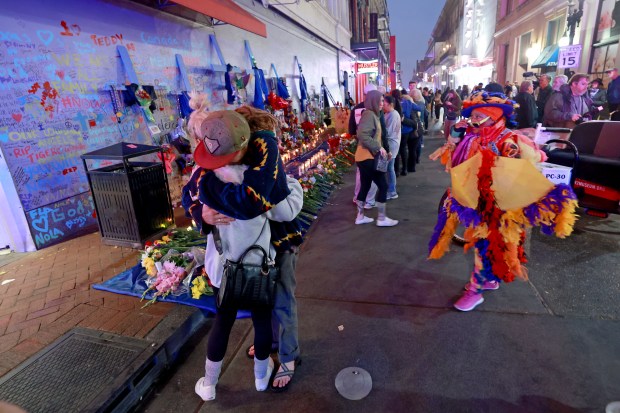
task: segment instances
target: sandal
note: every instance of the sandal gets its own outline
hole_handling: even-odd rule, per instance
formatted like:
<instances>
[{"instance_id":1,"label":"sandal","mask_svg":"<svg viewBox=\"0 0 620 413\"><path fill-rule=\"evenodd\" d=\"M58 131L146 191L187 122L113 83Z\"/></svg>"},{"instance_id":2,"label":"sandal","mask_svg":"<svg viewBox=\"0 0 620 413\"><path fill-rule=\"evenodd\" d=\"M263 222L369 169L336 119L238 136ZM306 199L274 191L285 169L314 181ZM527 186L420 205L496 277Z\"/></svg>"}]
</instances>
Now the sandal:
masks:
<instances>
[{"instance_id":1,"label":"sandal","mask_svg":"<svg viewBox=\"0 0 620 413\"><path fill-rule=\"evenodd\" d=\"M246 350L245 353L248 358L252 360L254 359L254 346L253 344L246 348ZM277 348L273 349L272 347L270 355L273 355L278 353L278 349ZM252 354L249 353L252 352Z\"/></svg>"},{"instance_id":2,"label":"sandal","mask_svg":"<svg viewBox=\"0 0 620 413\"><path fill-rule=\"evenodd\" d=\"M297 366L301 365L301 360L300 356L294 360L295 369L291 370L287 367L285 363L280 363L280 367L281 367L283 371L278 371L273 378L270 384L270 390L274 392L278 393L286 391L291 384L294 376L295 371ZM286 377L286 376L290 377L289 381L283 386L279 387L275 387L273 384L274 381L279 378Z\"/></svg>"}]
</instances>

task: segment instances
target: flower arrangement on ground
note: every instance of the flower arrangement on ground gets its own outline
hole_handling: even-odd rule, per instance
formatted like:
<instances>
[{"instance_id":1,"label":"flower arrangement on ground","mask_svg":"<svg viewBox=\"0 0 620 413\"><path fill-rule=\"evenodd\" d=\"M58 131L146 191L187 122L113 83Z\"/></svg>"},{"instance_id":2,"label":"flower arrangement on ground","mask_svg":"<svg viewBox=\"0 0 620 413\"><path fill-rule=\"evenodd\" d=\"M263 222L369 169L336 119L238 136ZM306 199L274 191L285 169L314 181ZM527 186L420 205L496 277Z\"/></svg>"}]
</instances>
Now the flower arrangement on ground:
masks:
<instances>
[{"instance_id":1,"label":"flower arrangement on ground","mask_svg":"<svg viewBox=\"0 0 620 413\"><path fill-rule=\"evenodd\" d=\"M159 298L164 298L171 294L181 293L189 290L189 286L181 288L184 280L191 281L193 270L202 264L205 251L202 247L205 243L205 239L198 231L191 229L185 230L175 230L171 231L160 239L153 242L147 242L142 257L141 263L147 274L146 282L148 287L141 296L144 300L149 293L153 293L152 297L143 307L153 304ZM209 294L206 288L204 294Z\"/></svg>"}]
</instances>

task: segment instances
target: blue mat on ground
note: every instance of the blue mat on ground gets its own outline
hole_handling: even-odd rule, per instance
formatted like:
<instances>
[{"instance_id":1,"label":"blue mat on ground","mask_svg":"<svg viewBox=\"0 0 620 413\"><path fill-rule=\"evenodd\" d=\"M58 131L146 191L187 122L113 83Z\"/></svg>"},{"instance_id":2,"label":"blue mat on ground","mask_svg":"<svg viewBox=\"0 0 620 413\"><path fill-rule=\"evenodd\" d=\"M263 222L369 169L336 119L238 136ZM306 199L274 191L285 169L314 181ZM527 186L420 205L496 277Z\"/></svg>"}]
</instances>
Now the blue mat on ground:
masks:
<instances>
[{"instance_id":1,"label":"blue mat on ground","mask_svg":"<svg viewBox=\"0 0 620 413\"><path fill-rule=\"evenodd\" d=\"M146 273L141 264L137 265L100 284L92 284L94 289L130 296L141 297L145 290L148 288L146 284ZM158 301L176 303L196 307L200 309L205 313L217 313L217 308L215 300L215 296L204 296L199 299L193 299L190 291L186 290L176 295L169 295L165 298L158 298ZM239 310L236 318L247 318L251 316L250 311ZM153 293L148 293L145 297L145 303L153 297Z\"/></svg>"}]
</instances>

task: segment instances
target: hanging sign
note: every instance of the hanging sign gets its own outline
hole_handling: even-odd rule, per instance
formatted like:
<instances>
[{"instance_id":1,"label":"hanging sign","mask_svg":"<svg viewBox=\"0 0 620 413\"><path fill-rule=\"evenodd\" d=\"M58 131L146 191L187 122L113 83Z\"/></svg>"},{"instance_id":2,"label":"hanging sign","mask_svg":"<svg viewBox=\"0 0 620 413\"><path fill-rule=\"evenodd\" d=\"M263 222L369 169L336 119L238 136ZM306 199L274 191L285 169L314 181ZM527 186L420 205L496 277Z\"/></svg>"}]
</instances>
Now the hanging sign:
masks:
<instances>
[{"instance_id":1,"label":"hanging sign","mask_svg":"<svg viewBox=\"0 0 620 413\"><path fill-rule=\"evenodd\" d=\"M569 46L563 46L559 48L558 63L558 68L575 68L579 66L580 62L581 53L582 47L581 45L571 45Z\"/></svg>"},{"instance_id":2,"label":"hanging sign","mask_svg":"<svg viewBox=\"0 0 620 413\"><path fill-rule=\"evenodd\" d=\"M361 61L357 62L357 73L378 73L378 60L374 59L376 60L365 61Z\"/></svg>"}]
</instances>

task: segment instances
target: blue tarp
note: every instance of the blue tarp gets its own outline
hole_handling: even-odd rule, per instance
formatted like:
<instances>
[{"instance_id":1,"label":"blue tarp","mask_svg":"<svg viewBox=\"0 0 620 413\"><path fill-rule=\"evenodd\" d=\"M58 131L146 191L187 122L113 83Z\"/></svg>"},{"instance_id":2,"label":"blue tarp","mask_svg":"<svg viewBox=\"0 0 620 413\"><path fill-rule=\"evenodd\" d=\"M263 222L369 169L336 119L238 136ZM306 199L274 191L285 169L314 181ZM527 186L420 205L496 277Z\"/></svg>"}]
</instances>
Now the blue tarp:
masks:
<instances>
[{"instance_id":1,"label":"blue tarp","mask_svg":"<svg viewBox=\"0 0 620 413\"><path fill-rule=\"evenodd\" d=\"M91 287L95 289L125 295L140 297L148 287L145 282L146 278L146 273L140 264L137 265L100 284L95 284ZM200 308L203 312L216 313L217 308L214 296L204 296L199 299L192 299L191 292L187 291L174 296L170 295L164 299L158 299L158 301L176 303ZM246 318L251 316L249 311L239 310L237 318ZM152 298L152 293L148 293L145 298L145 303Z\"/></svg>"}]
</instances>

